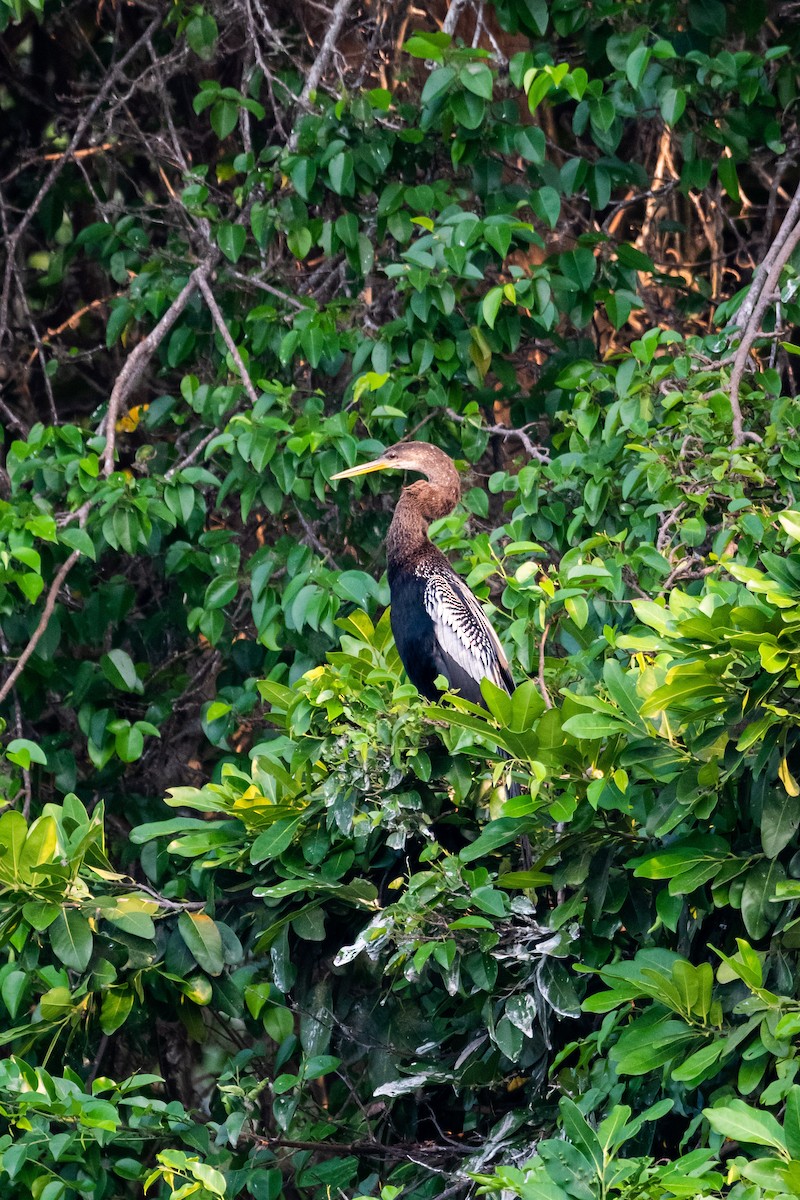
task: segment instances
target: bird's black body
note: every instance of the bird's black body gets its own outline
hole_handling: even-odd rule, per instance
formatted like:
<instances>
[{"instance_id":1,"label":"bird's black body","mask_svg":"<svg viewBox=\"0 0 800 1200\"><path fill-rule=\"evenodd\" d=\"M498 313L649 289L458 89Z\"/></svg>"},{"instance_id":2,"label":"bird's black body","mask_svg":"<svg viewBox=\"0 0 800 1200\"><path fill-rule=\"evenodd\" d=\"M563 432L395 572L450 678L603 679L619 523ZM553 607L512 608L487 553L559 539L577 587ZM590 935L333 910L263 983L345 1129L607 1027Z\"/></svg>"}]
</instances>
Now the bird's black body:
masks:
<instances>
[{"instance_id":1,"label":"bird's black body","mask_svg":"<svg viewBox=\"0 0 800 1200\"><path fill-rule=\"evenodd\" d=\"M391 593L391 624L398 652L408 675L421 694L429 700L438 700L440 693L435 682L440 675L447 680L449 688L475 704L485 705L480 684L487 679L511 694L515 686L504 651L478 600L428 536L429 523L451 513L460 499L460 479L452 461L442 450L423 442L393 445L375 461L339 473L335 478L344 478L384 469L413 470L427 477L402 489L387 536L388 579ZM508 796L520 794L513 781L507 789Z\"/></svg>"},{"instance_id":2,"label":"bird's black body","mask_svg":"<svg viewBox=\"0 0 800 1200\"><path fill-rule=\"evenodd\" d=\"M455 690L473 703L483 704L479 679L488 677L511 693L514 684L506 662L497 658L494 644L474 612L475 600L443 555L430 546L430 552L409 561L389 561L388 578L391 594L391 626L399 654L410 680L428 700L437 700L441 694L435 683L436 677L445 676L451 690ZM448 646L445 637L437 634L437 626L441 627L444 617L447 621L446 627L453 632L454 643Z\"/></svg>"}]
</instances>

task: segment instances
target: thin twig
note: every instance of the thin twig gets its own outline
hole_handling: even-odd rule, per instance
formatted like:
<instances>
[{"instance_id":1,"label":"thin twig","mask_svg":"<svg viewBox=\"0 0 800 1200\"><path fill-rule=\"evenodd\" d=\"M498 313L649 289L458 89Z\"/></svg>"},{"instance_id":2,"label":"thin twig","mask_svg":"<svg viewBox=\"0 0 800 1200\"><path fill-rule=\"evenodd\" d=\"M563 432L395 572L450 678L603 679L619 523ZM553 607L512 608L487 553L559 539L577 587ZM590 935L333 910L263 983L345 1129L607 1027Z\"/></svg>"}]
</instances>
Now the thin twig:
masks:
<instances>
[{"instance_id":1,"label":"thin twig","mask_svg":"<svg viewBox=\"0 0 800 1200\"><path fill-rule=\"evenodd\" d=\"M534 444L528 435L526 431L537 423L533 422L520 428L515 428L502 425L483 426L484 432L500 436L504 438L518 438L526 453L533 459L543 464L550 464L550 454L545 448ZM460 424L466 423L470 419L448 407L444 411L449 418Z\"/></svg>"},{"instance_id":2,"label":"thin twig","mask_svg":"<svg viewBox=\"0 0 800 1200\"><path fill-rule=\"evenodd\" d=\"M771 267L784 245L788 236L800 217L800 185L798 187L776 235L752 279L748 293L737 314L737 323L742 331L749 322L757 302L762 292Z\"/></svg>"},{"instance_id":3,"label":"thin twig","mask_svg":"<svg viewBox=\"0 0 800 1200\"><path fill-rule=\"evenodd\" d=\"M249 276L237 271L228 271L232 277L268 293L301 311L306 311L310 308L309 304L304 303L288 293L254 276Z\"/></svg>"},{"instance_id":4,"label":"thin twig","mask_svg":"<svg viewBox=\"0 0 800 1200\"><path fill-rule=\"evenodd\" d=\"M206 901L191 902L177 901L172 900L165 897L153 888L138 881L134 881L136 891L144 893L149 896L163 908L169 911L198 911L206 908Z\"/></svg>"},{"instance_id":5,"label":"thin twig","mask_svg":"<svg viewBox=\"0 0 800 1200\"><path fill-rule=\"evenodd\" d=\"M698 565L702 560L697 554L680 561L664 581L659 590L659 595L665 594L679 579L688 581L705 577L716 570L718 564L700 567Z\"/></svg>"},{"instance_id":6,"label":"thin twig","mask_svg":"<svg viewBox=\"0 0 800 1200\"><path fill-rule=\"evenodd\" d=\"M251 402L256 405L259 399L259 395L254 386L251 378L209 285L207 275L201 273L197 278L197 285L203 296L213 319L227 347L236 366Z\"/></svg>"},{"instance_id":7,"label":"thin twig","mask_svg":"<svg viewBox=\"0 0 800 1200\"><path fill-rule=\"evenodd\" d=\"M208 444L221 433L220 426L216 426L202 438L186 456L168 470L165 475L165 480L170 480L175 474L189 466L198 459Z\"/></svg>"},{"instance_id":8,"label":"thin twig","mask_svg":"<svg viewBox=\"0 0 800 1200\"><path fill-rule=\"evenodd\" d=\"M19 430L23 438L27 438L29 431L27 424L9 408L0 397L0 418L9 426Z\"/></svg>"},{"instance_id":9,"label":"thin twig","mask_svg":"<svg viewBox=\"0 0 800 1200\"><path fill-rule=\"evenodd\" d=\"M325 547L316 534L297 504L295 502L294 506L296 513L305 531L308 543L314 551L318 554L331 566L335 568L337 564L331 552Z\"/></svg>"},{"instance_id":10,"label":"thin twig","mask_svg":"<svg viewBox=\"0 0 800 1200\"><path fill-rule=\"evenodd\" d=\"M25 819L29 818L32 802L32 791L31 774L29 769L22 768L23 796L24 796L22 814ZM22 738L24 733L21 706L17 690L13 688L14 724L14 733L17 738ZM8 644L1 628L0 631L0 651L8 658L10 653Z\"/></svg>"},{"instance_id":11,"label":"thin twig","mask_svg":"<svg viewBox=\"0 0 800 1200\"><path fill-rule=\"evenodd\" d=\"M660 523L656 543L656 549L662 554L669 544L671 537L669 533L670 528L675 525L678 519L687 506L687 501L683 500L674 509L664 515Z\"/></svg>"}]
</instances>

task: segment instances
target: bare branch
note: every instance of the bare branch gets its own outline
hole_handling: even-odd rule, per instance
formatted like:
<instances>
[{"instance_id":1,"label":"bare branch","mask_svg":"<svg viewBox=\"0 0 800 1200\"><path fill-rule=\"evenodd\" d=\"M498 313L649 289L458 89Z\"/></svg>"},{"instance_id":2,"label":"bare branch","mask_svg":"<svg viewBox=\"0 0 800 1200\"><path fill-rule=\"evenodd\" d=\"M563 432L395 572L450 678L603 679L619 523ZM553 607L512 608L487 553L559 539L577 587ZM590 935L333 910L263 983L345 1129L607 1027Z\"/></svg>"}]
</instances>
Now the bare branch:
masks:
<instances>
[{"instance_id":1,"label":"bare branch","mask_svg":"<svg viewBox=\"0 0 800 1200\"><path fill-rule=\"evenodd\" d=\"M217 426L207 433L182 460L172 466L165 474L165 479L170 480L175 474L189 466L199 458L205 448L216 437L220 434L221 429Z\"/></svg>"},{"instance_id":2,"label":"bare branch","mask_svg":"<svg viewBox=\"0 0 800 1200\"><path fill-rule=\"evenodd\" d=\"M543 464L547 464L551 461L549 452L543 447L534 444L526 431L536 423L531 424L518 428L514 428L502 425L482 426L485 432L505 438L517 438L530 458ZM448 407L444 411L449 418L461 424L466 423L468 418Z\"/></svg>"},{"instance_id":3,"label":"bare branch","mask_svg":"<svg viewBox=\"0 0 800 1200\"><path fill-rule=\"evenodd\" d=\"M258 401L259 397L239 351L231 335L222 313L210 288L206 274L200 273L197 278L197 284L206 302L215 324L223 338L240 375L251 402L255 405Z\"/></svg>"},{"instance_id":4,"label":"bare branch","mask_svg":"<svg viewBox=\"0 0 800 1200\"><path fill-rule=\"evenodd\" d=\"M699 555L693 555L678 563L664 581L659 591L659 596L667 593L678 580L688 581L705 577L718 569L718 564L713 564L709 566L700 566L703 560Z\"/></svg>"},{"instance_id":5,"label":"bare branch","mask_svg":"<svg viewBox=\"0 0 800 1200\"><path fill-rule=\"evenodd\" d=\"M36 627L15 666L0 689L0 704L4 701L20 676L37 645L46 630L55 607L61 586L80 556L80 551L74 550L60 567L49 589L42 614Z\"/></svg>"},{"instance_id":6,"label":"bare branch","mask_svg":"<svg viewBox=\"0 0 800 1200\"><path fill-rule=\"evenodd\" d=\"M98 432L106 431L106 443L103 461L103 473L107 478L114 470L114 455L117 417L123 402L142 374L155 351L185 308L194 292L200 285L200 279L206 277L213 270L214 259L208 258L191 273L184 287L150 333L139 342L125 363L112 389L107 412Z\"/></svg>"},{"instance_id":7,"label":"bare branch","mask_svg":"<svg viewBox=\"0 0 800 1200\"><path fill-rule=\"evenodd\" d=\"M472 0L452 0L442 27L442 31L451 35L455 32L461 13Z\"/></svg>"},{"instance_id":8,"label":"bare branch","mask_svg":"<svg viewBox=\"0 0 800 1200\"><path fill-rule=\"evenodd\" d=\"M763 317L769 305L779 297L778 288L781 272L800 241L800 186L797 191L777 236L757 275L759 283L756 300L751 306L747 297L748 311L741 320L741 339L735 356L731 374L729 395L733 418L733 433L732 448L737 448L747 441L762 442L757 434L743 430L743 418L739 396L741 382L752 345L758 336Z\"/></svg>"},{"instance_id":9,"label":"bare branch","mask_svg":"<svg viewBox=\"0 0 800 1200\"><path fill-rule=\"evenodd\" d=\"M0 416L9 427L18 429L24 438L27 438L29 430L27 424L9 408L0 397Z\"/></svg>"},{"instance_id":10,"label":"bare branch","mask_svg":"<svg viewBox=\"0 0 800 1200\"><path fill-rule=\"evenodd\" d=\"M331 12L332 18L317 56L309 72L297 102L300 107L307 107L311 96L317 89L334 52L338 36L353 0L338 0ZM296 148L299 136L299 130L297 124L289 140L288 149L293 152Z\"/></svg>"},{"instance_id":11,"label":"bare branch","mask_svg":"<svg viewBox=\"0 0 800 1200\"><path fill-rule=\"evenodd\" d=\"M679 503L675 509L663 514L659 524L659 530L656 542L656 549L662 554L668 546L671 539L670 529L676 525L678 519L686 508L688 502L684 500Z\"/></svg>"},{"instance_id":12,"label":"bare branch","mask_svg":"<svg viewBox=\"0 0 800 1200\"><path fill-rule=\"evenodd\" d=\"M290 294L255 276L249 276L237 271L229 271L231 276L253 287L260 289L294 307L300 311L307 310L311 307Z\"/></svg>"},{"instance_id":13,"label":"bare branch","mask_svg":"<svg viewBox=\"0 0 800 1200\"><path fill-rule=\"evenodd\" d=\"M545 623L539 646L538 685L546 709L551 709L553 705L545 680L545 652L547 639L551 625L549 621Z\"/></svg>"}]
</instances>

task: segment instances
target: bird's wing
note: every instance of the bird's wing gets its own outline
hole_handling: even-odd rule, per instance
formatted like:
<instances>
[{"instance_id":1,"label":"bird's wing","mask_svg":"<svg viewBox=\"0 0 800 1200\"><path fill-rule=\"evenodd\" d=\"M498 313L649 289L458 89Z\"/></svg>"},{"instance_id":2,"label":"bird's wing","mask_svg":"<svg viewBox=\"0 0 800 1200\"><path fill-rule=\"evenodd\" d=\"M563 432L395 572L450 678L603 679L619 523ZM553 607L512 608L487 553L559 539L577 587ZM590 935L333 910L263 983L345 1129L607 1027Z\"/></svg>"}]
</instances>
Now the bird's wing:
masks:
<instances>
[{"instance_id":1,"label":"bird's wing","mask_svg":"<svg viewBox=\"0 0 800 1200\"><path fill-rule=\"evenodd\" d=\"M428 576L424 592L424 605L433 623L435 636L443 652L453 660L479 685L482 679L487 678L508 692L513 691L514 685L507 659L497 636L476 598L455 573L436 570Z\"/></svg>"}]
</instances>

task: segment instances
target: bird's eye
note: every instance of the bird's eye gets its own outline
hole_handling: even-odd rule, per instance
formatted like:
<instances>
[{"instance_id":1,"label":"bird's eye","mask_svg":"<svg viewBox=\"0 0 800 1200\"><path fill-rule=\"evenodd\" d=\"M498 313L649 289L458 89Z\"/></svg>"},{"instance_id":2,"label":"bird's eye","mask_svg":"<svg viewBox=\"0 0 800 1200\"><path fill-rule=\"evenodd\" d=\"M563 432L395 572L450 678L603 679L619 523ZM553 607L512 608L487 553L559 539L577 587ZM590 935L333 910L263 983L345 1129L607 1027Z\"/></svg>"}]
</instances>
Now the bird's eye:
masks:
<instances>
[{"instance_id":1,"label":"bird's eye","mask_svg":"<svg viewBox=\"0 0 800 1200\"><path fill-rule=\"evenodd\" d=\"M388 451L386 454L386 458L389 459L394 459L397 457L396 452L392 451Z\"/></svg>"}]
</instances>

